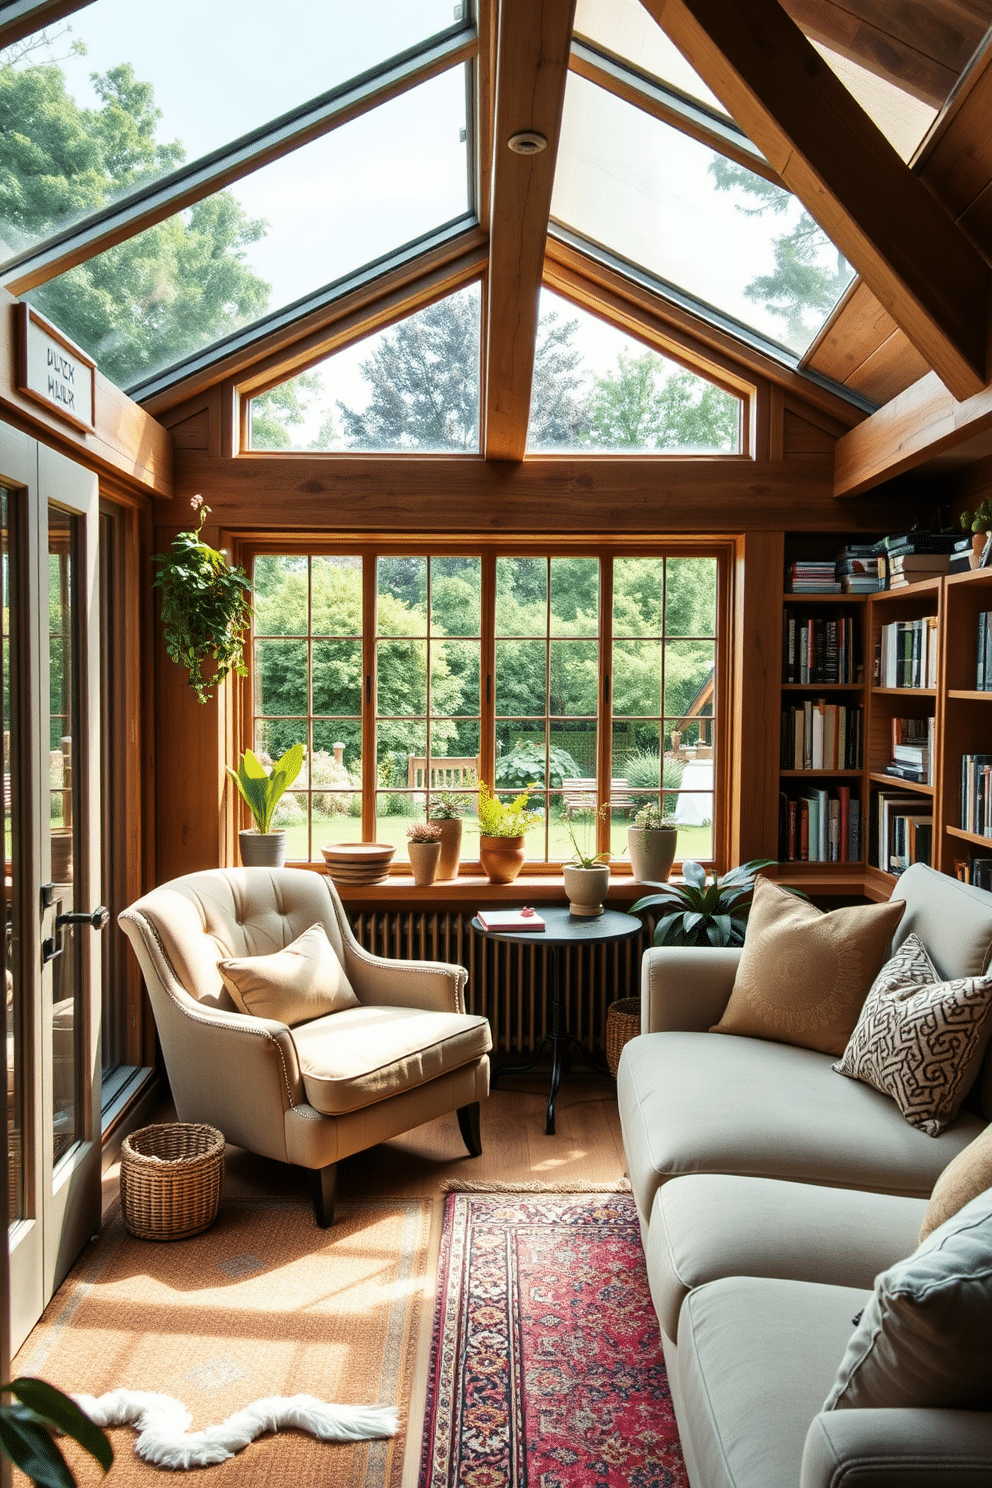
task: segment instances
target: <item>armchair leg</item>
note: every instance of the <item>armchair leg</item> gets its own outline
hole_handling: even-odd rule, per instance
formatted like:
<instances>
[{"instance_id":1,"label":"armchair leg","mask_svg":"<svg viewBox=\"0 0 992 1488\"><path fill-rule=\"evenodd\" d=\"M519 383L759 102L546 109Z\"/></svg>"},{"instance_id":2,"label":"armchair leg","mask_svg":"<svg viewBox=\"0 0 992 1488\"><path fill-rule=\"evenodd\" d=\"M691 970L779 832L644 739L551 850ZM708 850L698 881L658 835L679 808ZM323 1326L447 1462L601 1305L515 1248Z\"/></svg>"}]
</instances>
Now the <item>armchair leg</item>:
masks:
<instances>
[{"instance_id":1,"label":"armchair leg","mask_svg":"<svg viewBox=\"0 0 992 1488\"><path fill-rule=\"evenodd\" d=\"M477 1101L457 1109L457 1115L460 1131L470 1157L480 1157L482 1150L480 1123L480 1102Z\"/></svg>"},{"instance_id":2,"label":"armchair leg","mask_svg":"<svg viewBox=\"0 0 992 1488\"><path fill-rule=\"evenodd\" d=\"M312 1190L314 1214L316 1225L321 1228L328 1228L333 1224L336 1183L336 1164L330 1164L321 1169L312 1170Z\"/></svg>"}]
</instances>

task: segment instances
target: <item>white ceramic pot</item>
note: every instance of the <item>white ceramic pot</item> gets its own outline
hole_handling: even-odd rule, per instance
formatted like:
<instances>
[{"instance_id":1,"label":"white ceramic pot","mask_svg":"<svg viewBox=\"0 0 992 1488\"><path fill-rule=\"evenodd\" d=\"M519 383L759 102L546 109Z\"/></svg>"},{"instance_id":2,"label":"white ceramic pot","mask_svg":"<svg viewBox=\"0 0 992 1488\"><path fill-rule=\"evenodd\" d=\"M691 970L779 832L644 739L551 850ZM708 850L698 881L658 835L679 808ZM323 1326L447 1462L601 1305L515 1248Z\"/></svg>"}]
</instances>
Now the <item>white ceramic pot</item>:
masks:
<instances>
[{"instance_id":1,"label":"white ceramic pot","mask_svg":"<svg viewBox=\"0 0 992 1488\"><path fill-rule=\"evenodd\" d=\"M592 917L602 915L609 888L610 872L608 863L587 867L565 864L563 868L564 887L568 898L570 911L573 916Z\"/></svg>"},{"instance_id":2,"label":"white ceramic pot","mask_svg":"<svg viewBox=\"0 0 992 1488\"><path fill-rule=\"evenodd\" d=\"M678 827L637 828L628 827L628 846L633 877L641 883L663 883L668 880L675 857Z\"/></svg>"},{"instance_id":3,"label":"white ceramic pot","mask_svg":"<svg viewBox=\"0 0 992 1488\"><path fill-rule=\"evenodd\" d=\"M427 886L432 884L435 880L441 856L442 845L440 840L424 842L410 840L408 844L408 853L415 886Z\"/></svg>"},{"instance_id":4,"label":"white ceramic pot","mask_svg":"<svg viewBox=\"0 0 992 1488\"><path fill-rule=\"evenodd\" d=\"M278 829L265 834L259 833L256 827L239 831L239 838L241 859L243 866L283 867L286 860L286 833L284 829Z\"/></svg>"}]
</instances>

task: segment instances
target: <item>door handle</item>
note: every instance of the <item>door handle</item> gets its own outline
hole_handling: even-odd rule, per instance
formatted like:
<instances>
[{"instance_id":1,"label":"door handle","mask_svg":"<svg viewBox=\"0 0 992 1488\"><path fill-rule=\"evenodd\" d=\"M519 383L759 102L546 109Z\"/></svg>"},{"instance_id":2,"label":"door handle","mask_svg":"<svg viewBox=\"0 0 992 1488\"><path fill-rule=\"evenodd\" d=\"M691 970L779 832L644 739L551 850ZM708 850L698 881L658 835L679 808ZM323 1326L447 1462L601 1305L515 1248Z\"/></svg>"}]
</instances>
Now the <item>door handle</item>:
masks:
<instances>
[{"instance_id":1,"label":"door handle","mask_svg":"<svg viewBox=\"0 0 992 1488\"><path fill-rule=\"evenodd\" d=\"M42 943L42 965L47 964L62 954L64 948L61 943L63 930L66 926L87 925L98 931L103 929L110 920L109 910L104 906L99 906L91 913L77 912L57 914L55 922L55 934Z\"/></svg>"}]
</instances>

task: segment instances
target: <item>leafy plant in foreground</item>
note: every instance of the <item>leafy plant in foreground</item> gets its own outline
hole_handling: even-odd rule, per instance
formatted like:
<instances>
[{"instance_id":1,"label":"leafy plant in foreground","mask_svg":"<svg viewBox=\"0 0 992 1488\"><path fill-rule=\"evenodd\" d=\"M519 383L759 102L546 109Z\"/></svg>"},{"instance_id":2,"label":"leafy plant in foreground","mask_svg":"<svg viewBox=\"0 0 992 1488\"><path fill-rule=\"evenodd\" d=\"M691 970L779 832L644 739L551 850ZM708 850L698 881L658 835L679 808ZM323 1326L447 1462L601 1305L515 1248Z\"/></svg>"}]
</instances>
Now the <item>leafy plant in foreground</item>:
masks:
<instances>
[{"instance_id":1,"label":"leafy plant in foreground","mask_svg":"<svg viewBox=\"0 0 992 1488\"><path fill-rule=\"evenodd\" d=\"M756 877L761 869L770 865L773 860L754 859L728 871L721 880L714 869L711 883L702 866L697 861L687 860L682 865L684 883L667 885L658 892L641 898L631 906L631 913L649 909L663 911L655 924L654 941L655 945L707 946L723 947L742 945Z\"/></svg>"},{"instance_id":2,"label":"leafy plant in foreground","mask_svg":"<svg viewBox=\"0 0 992 1488\"><path fill-rule=\"evenodd\" d=\"M31 1377L22 1377L0 1386L0 1395L11 1394L14 1398L13 1402L0 1404L0 1450L40 1488L75 1488L76 1481L52 1436L53 1430L68 1435L98 1461L106 1473L113 1460L113 1450L107 1436L80 1409L71 1398L47 1382Z\"/></svg>"}]
</instances>

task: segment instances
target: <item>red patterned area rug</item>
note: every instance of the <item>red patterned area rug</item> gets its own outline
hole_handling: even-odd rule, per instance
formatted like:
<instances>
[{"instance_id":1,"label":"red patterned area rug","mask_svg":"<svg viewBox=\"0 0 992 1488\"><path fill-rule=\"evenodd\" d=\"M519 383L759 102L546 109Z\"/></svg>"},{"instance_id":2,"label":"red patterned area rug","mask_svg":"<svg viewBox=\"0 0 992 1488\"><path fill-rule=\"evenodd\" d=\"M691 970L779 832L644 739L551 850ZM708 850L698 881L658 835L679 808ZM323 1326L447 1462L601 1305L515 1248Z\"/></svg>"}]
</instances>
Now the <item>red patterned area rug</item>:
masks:
<instances>
[{"instance_id":1,"label":"red patterned area rug","mask_svg":"<svg viewBox=\"0 0 992 1488\"><path fill-rule=\"evenodd\" d=\"M468 1193L451 1194L446 1201L420 1483L425 1488L686 1488L687 1480L643 1258L634 1200L627 1193Z\"/></svg>"}]
</instances>

